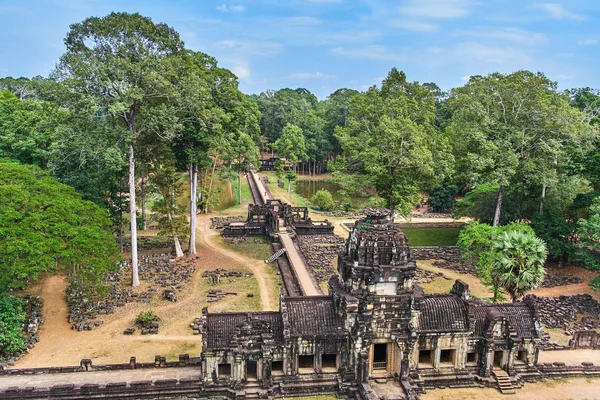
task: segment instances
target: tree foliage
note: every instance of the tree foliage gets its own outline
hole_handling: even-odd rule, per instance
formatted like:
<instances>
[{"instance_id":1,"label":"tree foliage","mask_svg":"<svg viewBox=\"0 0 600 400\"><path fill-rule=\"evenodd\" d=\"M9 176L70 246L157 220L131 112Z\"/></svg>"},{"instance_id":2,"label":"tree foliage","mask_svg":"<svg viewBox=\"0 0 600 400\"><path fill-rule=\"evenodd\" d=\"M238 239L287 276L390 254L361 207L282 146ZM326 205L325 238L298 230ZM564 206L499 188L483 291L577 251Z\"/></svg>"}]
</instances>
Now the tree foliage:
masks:
<instances>
[{"instance_id":1,"label":"tree foliage","mask_svg":"<svg viewBox=\"0 0 600 400\"><path fill-rule=\"evenodd\" d=\"M330 211L335 207L335 203L332 194L328 190L322 189L316 192L311 198L311 202L321 210L324 211Z\"/></svg>"},{"instance_id":2,"label":"tree foliage","mask_svg":"<svg viewBox=\"0 0 600 400\"><path fill-rule=\"evenodd\" d=\"M25 337L23 333L23 325L26 319L26 314L23 308L23 302L19 299L4 293L0 293L0 361L21 353L26 349L25 344Z\"/></svg>"},{"instance_id":3,"label":"tree foliage","mask_svg":"<svg viewBox=\"0 0 600 400\"><path fill-rule=\"evenodd\" d=\"M369 88L367 92L352 98L346 127L337 127L336 136L347 159L345 172L366 176L379 195L387 201L390 209L399 211L403 215L409 215L413 206L420 202L421 190L436 180L436 165L443 165L443 156L434 161L434 155L445 146L445 140L435 127L435 101L433 93L425 86L415 82L408 82L404 73L393 68L381 85L381 89L374 87Z\"/></svg>"},{"instance_id":4,"label":"tree foliage","mask_svg":"<svg viewBox=\"0 0 600 400\"><path fill-rule=\"evenodd\" d=\"M543 283L545 273L544 264L546 260L547 252L545 243L531 232L527 232L514 230L507 230L493 240L492 249L496 254L491 275L493 281L507 291L514 302L528 291L533 290Z\"/></svg>"},{"instance_id":5,"label":"tree foliage","mask_svg":"<svg viewBox=\"0 0 600 400\"><path fill-rule=\"evenodd\" d=\"M14 162L0 161L0 252L0 286L1 290L20 289L35 281L43 273L56 273L70 268L92 270L101 278L104 272L115 268L118 257L118 248L110 229L110 223L107 212L91 202L83 200L73 188L58 182L38 167L23 165Z\"/></svg>"}]
</instances>

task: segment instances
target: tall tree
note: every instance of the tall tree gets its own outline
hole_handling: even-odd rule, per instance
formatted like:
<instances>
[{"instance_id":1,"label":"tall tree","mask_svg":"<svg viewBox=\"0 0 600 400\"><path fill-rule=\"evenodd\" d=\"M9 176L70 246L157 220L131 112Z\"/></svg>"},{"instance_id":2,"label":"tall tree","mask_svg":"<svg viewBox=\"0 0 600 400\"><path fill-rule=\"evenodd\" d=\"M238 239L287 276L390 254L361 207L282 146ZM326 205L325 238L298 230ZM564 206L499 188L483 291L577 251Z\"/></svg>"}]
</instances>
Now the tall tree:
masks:
<instances>
[{"instance_id":1,"label":"tall tree","mask_svg":"<svg viewBox=\"0 0 600 400\"><path fill-rule=\"evenodd\" d=\"M434 160L434 148L440 147L439 142L445 139L435 130L435 103L433 94L425 87L416 82L408 82L404 73L393 68L383 82L381 89L372 86L366 93L352 97L347 126L336 128L336 135L348 160L346 171L368 177L371 185L375 187L379 196L386 200L393 218L396 210L407 216L420 199L420 191L427 181L434 180L435 164L441 160Z\"/></svg>"},{"instance_id":2,"label":"tall tree","mask_svg":"<svg viewBox=\"0 0 600 400\"><path fill-rule=\"evenodd\" d=\"M283 129L280 138L273 144L273 148L277 151L279 156L286 158L290 168L292 171L298 162L306 158L306 150L304 136L301 128L297 126L288 123ZM288 192L291 192L291 182L293 179L293 175L287 174L288 182Z\"/></svg>"},{"instance_id":3,"label":"tall tree","mask_svg":"<svg viewBox=\"0 0 600 400\"><path fill-rule=\"evenodd\" d=\"M557 93L556 84L540 73L535 74L528 71L520 71L510 74L495 73L485 76L475 76L463 87L453 90L449 102L453 112L452 121L447 130L451 136L459 172L471 187L483 183L496 183L498 188L493 225L498 226L500 219L503 199L508 185L518 185L523 188L532 183L541 183L542 199L548 186L556 184L555 165L568 143L576 143L589 132L582 121L581 114L569 105L564 96Z\"/></svg>"},{"instance_id":4,"label":"tall tree","mask_svg":"<svg viewBox=\"0 0 600 400\"><path fill-rule=\"evenodd\" d=\"M0 290L21 289L38 279L41 274L69 271L76 269L85 271L86 275L102 279L105 271L114 271L119 257L118 248L111 231L108 213L90 201L82 200L81 195L71 187L60 183L38 167L0 160L0 242Z\"/></svg>"},{"instance_id":5,"label":"tall tree","mask_svg":"<svg viewBox=\"0 0 600 400\"><path fill-rule=\"evenodd\" d=\"M536 288L543 283L545 272L544 265L547 255L547 251L545 243L533 234L521 231L512 230L505 232L493 242L492 248L496 253L492 270L492 279L505 289L511 297L514 302L528 291Z\"/></svg>"},{"instance_id":6,"label":"tall tree","mask_svg":"<svg viewBox=\"0 0 600 400\"><path fill-rule=\"evenodd\" d=\"M162 126L176 125L175 113L171 104L178 94L173 83L179 78L176 58L183 53L183 43L175 30L165 24L155 24L149 19L138 14L112 13L102 18L92 17L71 26L65 41L67 49L55 72L55 76L71 85L73 90L89 103L96 104L124 126L129 134L129 182L132 258L132 286L139 286L137 250L137 239L135 189L135 141L143 131L163 134L157 130L157 122Z\"/></svg>"}]
</instances>

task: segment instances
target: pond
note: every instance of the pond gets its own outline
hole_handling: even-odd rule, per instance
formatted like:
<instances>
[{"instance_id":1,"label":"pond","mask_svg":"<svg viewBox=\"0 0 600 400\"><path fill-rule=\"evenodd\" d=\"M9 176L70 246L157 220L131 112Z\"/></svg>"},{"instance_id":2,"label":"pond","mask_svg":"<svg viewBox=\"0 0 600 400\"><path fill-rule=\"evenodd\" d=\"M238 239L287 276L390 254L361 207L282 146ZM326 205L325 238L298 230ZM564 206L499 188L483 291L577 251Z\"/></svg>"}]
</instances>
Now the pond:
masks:
<instances>
[{"instance_id":1,"label":"pond","mask_svg":"<svg viewBox=\"0 0 600 400\"><path fill-rule=\"evenodd\" d=\"M461 228L447 227L449 228L401 228L403 233L407 236L410 246L456 246L458 238Z\"/></svg>"},{"instance_id":2,"label":"pond","mask_svg":"<svg viewBox=\"0 0 600 400\"><path fill-rule=\"evenodd\" d=\"M219 200L219 204L211 209L215 211L220 211L226 209L235 205L236 201L236 197L233 191L233 187L230 181L215 180L213 183L213 190L220 191L218 195ZM177 202L180 205L189 208L189 179L183 179L182 190L182 195L178 197Z\"/></svg>"},{"instance_id":3,"label":"pond","mask_svg":"<svg viewBox=\"0 0 600 400\"><path fill-rule=\"evenodd\" d=\"M327 180L298 180L295 185L295 192L309 201L318 190L326 190L330 192L336 204L340 204L348 200L338 194L338 190L340 189L340 185L331 182ZM349 200L354 208L362 208L366 206L368 198L353 197Z\"/></svg>"}]
</instances>

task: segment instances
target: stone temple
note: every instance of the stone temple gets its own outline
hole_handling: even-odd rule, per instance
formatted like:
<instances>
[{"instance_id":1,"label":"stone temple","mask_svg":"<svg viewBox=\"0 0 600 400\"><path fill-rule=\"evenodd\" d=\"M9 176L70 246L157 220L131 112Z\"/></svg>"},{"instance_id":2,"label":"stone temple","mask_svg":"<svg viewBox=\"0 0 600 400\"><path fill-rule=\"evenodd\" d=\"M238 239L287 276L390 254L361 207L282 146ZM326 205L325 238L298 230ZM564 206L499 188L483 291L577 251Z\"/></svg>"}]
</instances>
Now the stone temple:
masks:
<instances>
[{"instance_id":1,"label":"stone temple","mask_svg":"<svg viewBox=\"0 0 600 400\"><path fill-rule=\"evenodd\" d=\"M381 398L378 392L384 386L389 398L415 398L426 389L434 387L502 386L502 378L508 379L516 374L534 374L538 353L536 345L541 339L534 302L526 297L522 303L493 304L471 298L467 284L456 280L450 294L424 295L423 290L413 283L416 269L406 237L399 228L390 223L387 210L368 210L366 218L356 221L338 258L338 274L328 281L329 296L280 297L280 312L236 313L209 313L205 307L202 317L203 338L202 377L206 392L220 393L223 388L238 392L249 387L259 389L264 397L303 393L316 394L324 390L337 392L350 398L367 399Z\"/></svg>"}]
</instances>

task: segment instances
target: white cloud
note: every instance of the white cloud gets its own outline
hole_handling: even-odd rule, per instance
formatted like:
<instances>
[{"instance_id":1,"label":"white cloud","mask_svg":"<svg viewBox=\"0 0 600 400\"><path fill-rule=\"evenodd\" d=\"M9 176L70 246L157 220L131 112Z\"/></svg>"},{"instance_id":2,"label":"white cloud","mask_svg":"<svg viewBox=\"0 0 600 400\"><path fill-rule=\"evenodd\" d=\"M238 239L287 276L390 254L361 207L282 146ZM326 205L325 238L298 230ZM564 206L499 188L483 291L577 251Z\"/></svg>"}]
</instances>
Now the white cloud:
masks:
<instances>
[{"instance_id":1,"label":"white cloud","mask_svg":"<svg viewBox=\"0 0 600 400\"><path fill-rule=\"evenodd\" d=\"M265 41L245 41L227 40L224 40L213 43L213 47L232 52L252 55L271 56L278 54L283 50L283 46L279 42Z\"/></svg>"},{"instance_id":2,"label":"white cloud","mask_svg":"<svg viewBox=\"0 0 600 400\"><path fill-rule=\"evenodd\" d=\"M390 26L404 29L412 31L423 32L428 32L437 30L438 26L431 24L423 22L414 21L406 20L396 20L389 23Z\"/></svg>"},{"instance_id":3,"label":"white cloud","mask_svg":"<svg viewBox=\"0 0 600 400\"><path fill-rule=\"evenodd\" d=\"M587 39L576 42L580 45L594 45L598 44L598 40L596 39Z\"/></svg>"},{"instance_id":4,"label":"white cloud","mask_svg":"<svg viewBox=\"0 0 600 400\"><path fill-rule=\"evenodd\" d=\"M223 4L215 8L219 11L226 12L243 13L246 9L247 8L243 5L229 5Z\"/></svg>"},{"instance_id":5,"label":"white cloud","mask_svg":"<svg viewBox=\"0 0 600 400\"><path fill-rule=\"evenodd\" d=\"M551 19L560 20L581 21L585 19L585 15L575 13L564 8L563 5L556 3L539 3L534 5L534 8L544 11Z\"/></svg>"},{"instance_id":6,"label":"white cloud","mask_svg":"<svg viewBox=\"0 0 600 400\"><path fill-rule=\"evenodd\" d=\"M557 75L556 78L558 80L571 80L572 78L572 76L566 75Z\"/></svg>"},{"instance_id":7,"label":"white cloud","mask_svg":"<svg viewBox=\"0 0 600 400\"><path fill-rule=\"evenodd\" d=\"M508 47L489 46L478 43L463 43L458 45L454 51L456 58L460 60L467 60L472 59L496 65L516 64L521 66L530 59L526 54L516 49Z\"/></svg>"},{"instance_id":8,"label":"white cloud","mask_svg":"<svg viewBox=\"0 0 600 400\"><path fill-rule=\"evenodd\" d=\"M244 80L249 81L250 79L250 69L248 65L245 61L238 61L233 63L232 67L230 69L240 80Z\"/></svg>"},{"instance_id":9,"label":"white cloud","mask_svg":"<svg viewBox=\"0 0 600 400\"><path fill-rule=\"evenodd\" d=\"M470 13L469 7L471 2L468 0L409 0L406 5L402 6L399 10L401 14L413 17L428 19L453 19L463 17Z\"/></svg>"},{"instance_id":10,"label":"white cloud","mask_svg":"<svg viewBox=\"0 0 600 400\"><path fill-rule=\"evenodd\" d=\"M471 76L472 75L467 75L460 77L460 80L464 82L468 82L470 80Z\"/></svg>"},{"instance_id":11,"label":"white cloud","mask_svg":"<svg viewBox=\"0 0 600 400\"><path fill-rule=\"evenodd\" d=\"M317 72L315 73L293 73L289 76L292 78L299 79L310 79L325 80L337 78L336 77L335 75L320 73L322 72Z\"/></svg>"},{"instance_id":12,"label":"white cloud","mask_svg":"<svg viewBox=\"0 0 600 400\"><path fill-rule=\"evenodd\" d=\"M387 60L393 60L402 58L397 54L395 54L389 49L384 46L378 45L372 45L364 47L356 48L351 49L342 47L337 47L332 49L331 52L333 54L356 59L364 59Z\"/></svg>"},{"instance_id":13,"label":"white cloud","mask_svg":"<svg viewBox=\"0 0 600 400\"><path fill-rule=\"evenodd\" d=\"M519 28L511 27L476 27L475 29L467 31L459 31L457 35L470 36L478 38L484 38L499 39L503 41L509 41L521 44L530 45L541 44L547 42L547 38L546 35L540 33L530 32Z\"/></svg>"}]
</instances>

